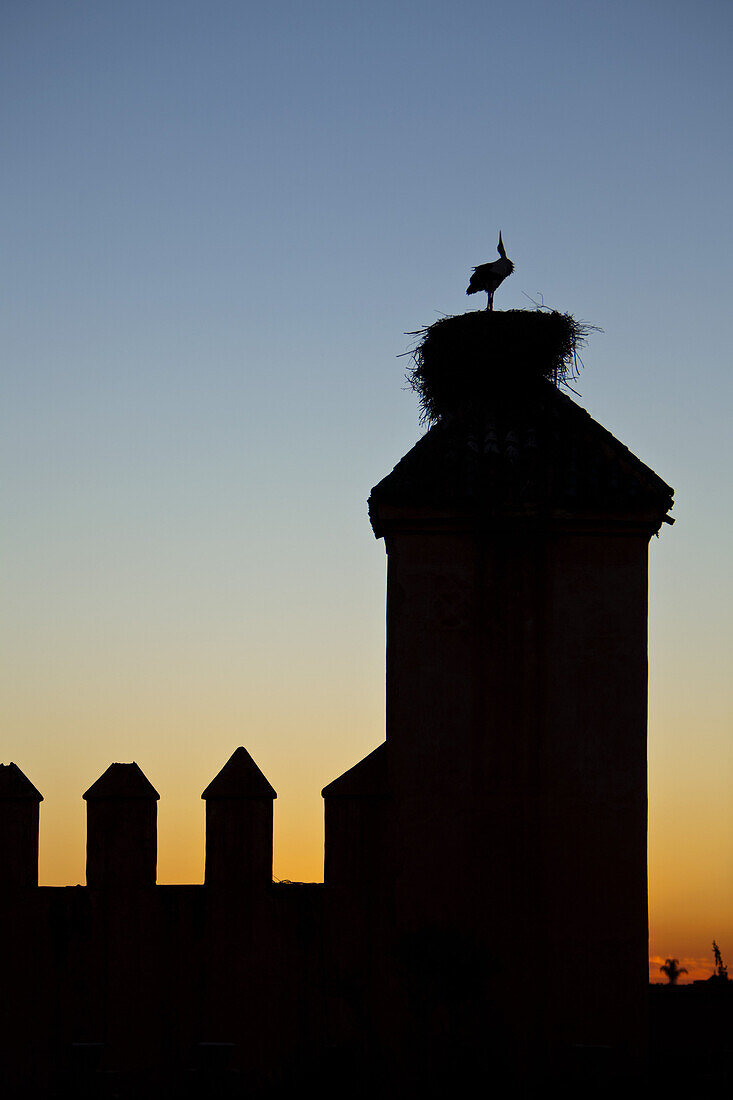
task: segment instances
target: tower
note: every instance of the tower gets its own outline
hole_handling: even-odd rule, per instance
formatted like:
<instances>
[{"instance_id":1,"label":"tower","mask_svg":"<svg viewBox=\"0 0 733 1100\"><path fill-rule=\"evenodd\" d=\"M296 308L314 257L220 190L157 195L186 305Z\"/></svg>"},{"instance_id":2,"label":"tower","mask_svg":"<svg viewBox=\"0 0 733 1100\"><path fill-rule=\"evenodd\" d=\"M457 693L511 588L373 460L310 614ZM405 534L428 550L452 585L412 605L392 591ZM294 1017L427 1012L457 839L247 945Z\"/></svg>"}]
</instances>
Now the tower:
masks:
<instances>
[{"instance_id":1,"label":"tower","mask_svg":"<svg viewBox=\"0 0 733 1100\"><path fill-rule=\"evenodd\" d=\"M388 889L394 908L395 972L402 974L393 1029L410 1020L401 1041L429 1064L503 1059L509 1072L528 1061L549 1071L581 1057L610 1057L618 1067L639 1058L644 1049L648 943L646 866L647 568L649 540L667 518L673 490L552 382L550 315L514 311L452 318L434 374L438 422L370 493L370 519L387 552L387 733L385 763L392 817Z\"/></svg>"}]
</instances>

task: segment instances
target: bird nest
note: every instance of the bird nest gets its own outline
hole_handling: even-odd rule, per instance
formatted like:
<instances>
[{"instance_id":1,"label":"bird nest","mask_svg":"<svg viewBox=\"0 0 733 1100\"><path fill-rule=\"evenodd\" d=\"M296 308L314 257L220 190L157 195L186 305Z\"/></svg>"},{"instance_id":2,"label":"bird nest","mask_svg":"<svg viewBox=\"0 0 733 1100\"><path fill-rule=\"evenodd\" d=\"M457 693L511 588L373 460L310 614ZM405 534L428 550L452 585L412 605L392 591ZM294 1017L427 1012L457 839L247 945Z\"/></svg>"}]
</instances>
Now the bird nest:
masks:
<instances>
[{"instance_id":1,"label":"bird nest","mask_svg":"<svg viewBox=\"0 0 733 1100\"><path fill-rule=\"evenodd\" d=\"M594 327L578 321L569 314L540 308L535 310L478 311L442 318L428 327L409 334L420 338L411 353L414 362L407 374L407 382L418 395L421 407L421 422L432 423L463 408L491 401L499 393L526 394L543 383L572 387L570 383L577 380L582 363L579 350Z\"/></svg>"}]
</instances>

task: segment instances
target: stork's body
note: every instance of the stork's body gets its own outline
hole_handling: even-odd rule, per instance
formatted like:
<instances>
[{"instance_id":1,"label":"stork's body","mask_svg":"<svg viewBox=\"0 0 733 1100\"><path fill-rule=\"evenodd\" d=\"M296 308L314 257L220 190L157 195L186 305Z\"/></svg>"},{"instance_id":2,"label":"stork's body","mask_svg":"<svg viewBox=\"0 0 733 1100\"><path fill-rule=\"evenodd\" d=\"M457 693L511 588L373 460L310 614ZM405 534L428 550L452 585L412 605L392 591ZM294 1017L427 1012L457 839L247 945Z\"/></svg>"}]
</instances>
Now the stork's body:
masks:
<instances>
[{"instance_id":1,"label":"stork's body","mask_svg":"<svg viewBox=\"0 0 733 1100\"><path fill-rule=\"evenodd\" d=\"M493 300L495 289L514 271L514 264L507 258L500 231L498 247L500 259L493 262L484 264L474 268L466 293L470 295L484 290L488 294L487 310L493 310Z\"/></svg>"}]
</instances>

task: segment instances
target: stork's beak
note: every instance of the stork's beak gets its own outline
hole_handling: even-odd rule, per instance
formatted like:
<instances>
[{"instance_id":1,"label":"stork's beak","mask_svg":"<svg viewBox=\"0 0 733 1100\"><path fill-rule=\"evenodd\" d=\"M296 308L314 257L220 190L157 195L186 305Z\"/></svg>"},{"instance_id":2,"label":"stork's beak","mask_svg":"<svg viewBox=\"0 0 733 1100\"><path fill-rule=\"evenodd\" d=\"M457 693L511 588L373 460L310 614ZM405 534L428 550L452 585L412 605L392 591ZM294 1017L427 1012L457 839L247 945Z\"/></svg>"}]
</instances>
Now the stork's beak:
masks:
<instances>
[{"instance_id":1,"label":"stork's beak","mask_svg":"<svg viewBox=\"0 0 733 1100\"><path fill-rule=\"evenodd\" d=\"M506 253L505 254L505 249L503 243L501 231L500 232L498 247L498 251L501 257L505 257Z\"/></svg>"}]
</instances>

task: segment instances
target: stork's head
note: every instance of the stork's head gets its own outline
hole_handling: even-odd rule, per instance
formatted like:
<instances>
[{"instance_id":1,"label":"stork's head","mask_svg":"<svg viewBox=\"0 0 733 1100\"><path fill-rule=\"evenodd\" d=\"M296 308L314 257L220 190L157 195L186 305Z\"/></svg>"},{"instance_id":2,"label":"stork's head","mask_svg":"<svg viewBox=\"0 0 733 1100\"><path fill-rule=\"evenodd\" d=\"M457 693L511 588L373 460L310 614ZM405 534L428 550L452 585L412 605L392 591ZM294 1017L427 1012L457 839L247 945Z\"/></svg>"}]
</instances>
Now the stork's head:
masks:
<instances>
[{"instance_id":1,"label":"stork's head","mask_svg":"<svg viewBox=\"0 0 733 1100\"><path fill-rule=\"evenodd\" d=\"M498 247L498 251L501 258L506 259L506 252L503 243L501 231L500 231Z\"/></svg>"}]
</instances>

